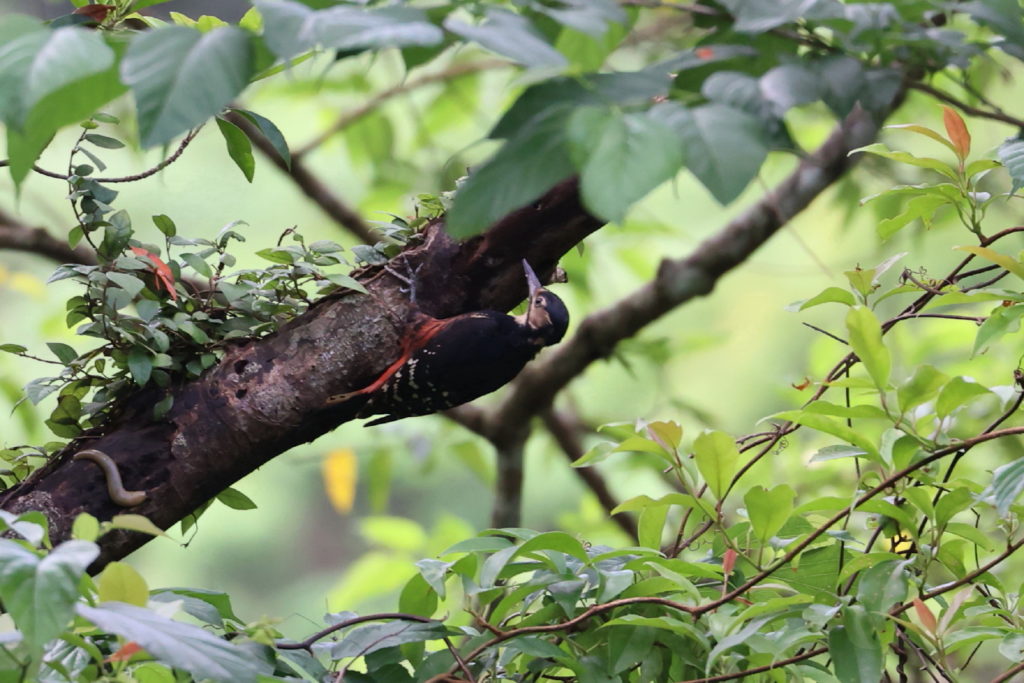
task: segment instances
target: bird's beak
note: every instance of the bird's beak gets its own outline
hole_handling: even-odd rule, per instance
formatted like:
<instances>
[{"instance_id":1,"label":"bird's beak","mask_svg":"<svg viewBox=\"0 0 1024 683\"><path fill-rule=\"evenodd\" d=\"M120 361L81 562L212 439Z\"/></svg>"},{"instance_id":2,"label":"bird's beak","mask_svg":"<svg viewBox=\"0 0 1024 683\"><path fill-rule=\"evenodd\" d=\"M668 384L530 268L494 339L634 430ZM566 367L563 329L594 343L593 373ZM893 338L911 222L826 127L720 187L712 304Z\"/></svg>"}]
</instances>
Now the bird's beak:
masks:
<instances>
[{"instance_id":1,"label":"bird's beak","mask_svg":"<svg viewBox=\"0 0 1024 683\"><path fill-rule=\"evenodd\" d=\"M524 258L522 261L528 285L529 295L531 298L542 286L537 276L529 264Z\"/></svg>"}]
</instances>

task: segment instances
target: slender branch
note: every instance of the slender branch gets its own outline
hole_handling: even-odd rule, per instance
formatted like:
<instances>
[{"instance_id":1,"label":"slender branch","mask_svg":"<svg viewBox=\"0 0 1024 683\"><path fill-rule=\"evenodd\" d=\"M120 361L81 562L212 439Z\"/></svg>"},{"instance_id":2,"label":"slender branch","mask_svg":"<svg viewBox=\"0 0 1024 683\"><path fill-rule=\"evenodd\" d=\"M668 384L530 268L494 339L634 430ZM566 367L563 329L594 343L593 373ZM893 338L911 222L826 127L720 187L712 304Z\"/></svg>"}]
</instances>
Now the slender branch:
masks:
<instances>
[{"instance_id":1,"label":"slender branch","mask_svg":"<svg viewBox=\"0 0 1024 683\"><path fill-rule=\"evenodd\" d=\"M767 665L764 665L742 671L695 679L689 679L680 683L715 683L743 678L751 675L768 671L809 659L828 652L828 647L819 647Z\"/></svg>"},{"instance_id":2,"label":"slender branch","mask_svg":"<svg viewBox=\"0 0 1024 683\"><path fill-rule=\"evenodd\" d=\"M142 172L126 176L112 177L97 177L91 179L97 182L106 183L122 183L138 181L149 177L159 172L177 160L196 136L202 127L202 125L188 132L174 152L155 166ZM37 173L54 179L67 180L70 175L55 172L33 165L32 169ZM0 167L9 166L9 160L0 160Z\"/></svg>"},{"instance_id":3,"label":"slender branch","mask_svg":"<svg viewBox=\"0 0 1024 683\"><path fill-rule=\"evenodd\" d=\"M571 468L591 491L612 520L634 541L638 539L637 521L629 513L610 514L618 504L608 487L606 481L594 467L574 467ZM565 416L549 408L540 414L545 426L570 462L578 461L584 454L584 450L570 420Z\"/></svg>"},{"instance_id":4,"label":"slender branch","mask_svg":"<svg viewBox=\"0 0 1024 683\"><path fill-rule=\"evenodd\" d=\"M620 607L642 604L657 604L690 614L696 614L697 608L664 598L649 596L624 598L592 606L577 616L564 622L549 624L543 624L516 628L501 632L486 642L473 649L468 655L464 656L465 662L470 662L484 652L501 643L520 636L539 633L550 633L570 630L593 617Z\"/></svg>"},{"instance_id":5,"label":"slender branch","mask_svg":"<svg viewBox=\"0 0 1024 683\"><path fill-rule=\"evenodd\" d=\"M293 158L290 164L278 154L274 147L247 118L235 112L231 112L224 117L243 130L254 146L281 170L311 199L332 219L351 233L362 243L374 243L379 240L359 213L340 198L311 171L301 158Z\"/></svg>"},{"instance_id":6,"label":"slender branch","mask_svg":"<svg viewBox=\"0 0 1024 683\"><path fill-rule=\"evenodd\" d=\"M921 81L913 81L907 84L912 89L926 93L941 101L956 107L965 113L980 118L986 118L1002 122L1018 128L1024 127L1024 119L1017 118L1000 111L992 111L972 106L935 87Z\"/></svg>"},{"instance_id":7,"label":"slender branch","mask_svg":"<svg viewBox=\"0 0 1024 683\"><path fill-rule=\"evenodd\" d=\"M1004 683L1015 680L1016 675L1024 671L1024 662L1020 662L991 680L991 683Z\"/></svg>"},{"instance_id":8,"label":"slender branch","mask_svg":"<svg viewBox=\"0 0 1024 683\"><path fill-rule=\"evenodd\" d=\"M276 648L282 650L309 650L316 642L329 635L350 626L373 621L389 620L412 621L422 623L432 623L436 620L418 615L397 612L395 613L383 613L360 616L339 622L316 632L302 641L294 643L290 642L279 642L275 644Z\"/></svg>"},{"instance_id":9,"label":"slender branch","mask_svg":"<svg viewBox=\"0 0 1024 683\"><path fill-rule=\"evenodd\" d=\"M454 80L463 76L487 70L513 66L508 61L494 59L474 62L456 63L441 71L423 75L418 78L401 83L378 93L355 108L341 114L333 123L307 143L292 153L293 163L318 148L331 137L378 109L386 101L400 95L433 83Z\"/></svg>"}]
</instances>

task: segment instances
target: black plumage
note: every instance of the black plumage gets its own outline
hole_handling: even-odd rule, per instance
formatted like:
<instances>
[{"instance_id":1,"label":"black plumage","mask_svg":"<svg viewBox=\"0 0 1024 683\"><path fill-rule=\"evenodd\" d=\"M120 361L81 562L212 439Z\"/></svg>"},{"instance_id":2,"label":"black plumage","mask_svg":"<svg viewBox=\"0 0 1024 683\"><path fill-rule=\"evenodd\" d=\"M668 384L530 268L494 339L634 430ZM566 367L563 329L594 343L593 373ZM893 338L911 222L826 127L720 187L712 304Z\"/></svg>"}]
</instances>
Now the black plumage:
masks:
<instances>
[{"instance_id":1,"label":"black plumage","mask_svg":"<svg viewBox=\"0 0 1024 683\"><path fill-rule=\"evenodd\" d=\"M565 334L569 316L564 303L555 295L542 287L529 265L524 261L530 294L529 306L524 314L515 317L493 310L477 311L445 319L436 319L422 314L403 344L403 352L377 380L362 389L328 399L328 404L344 403L360 397L366 401L357 414L360 418L382 414L366 426L384 423L408 417L429 414L457 406L494 391L513 379L542 347L557 343Z\"/></svg>"}]
</instances>

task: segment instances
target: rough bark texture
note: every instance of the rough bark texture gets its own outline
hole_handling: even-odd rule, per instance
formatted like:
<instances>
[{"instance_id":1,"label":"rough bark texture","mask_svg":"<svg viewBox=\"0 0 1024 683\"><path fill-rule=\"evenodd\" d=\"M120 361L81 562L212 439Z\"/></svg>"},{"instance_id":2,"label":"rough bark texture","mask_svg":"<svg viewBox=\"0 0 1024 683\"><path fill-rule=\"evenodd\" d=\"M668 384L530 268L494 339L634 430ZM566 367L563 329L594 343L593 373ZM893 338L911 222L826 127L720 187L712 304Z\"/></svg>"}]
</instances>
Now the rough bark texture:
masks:
<instances>
[{"instance_id":1,"label":"rough bark texture","mask_svg":"<svg viewBox=\"0 0 1024 683\"><path fill-rule=\"evenodd\" d=\"M41 510L50 520L50 536L56 543L68 537L74 516L84 511L104 520L127 511L111 502L100 469L92 462L70 460L73 453L86 447L101 450L117 462L127 488L146 490L147 500L129 511L143 515L165 530L237 480L293 446L312 440L352 418L358 406L343 405L324 410L325 397L368 385L397 355L410 306L403 283L381 268L364 270L358 277L371 292L370 296L353 293L325 298L272 336L231 346L223 360L200 378L175 388L173 408L160 422L151 419L153 405L163 397L162 391L146 391L123 403L119 417L100 435L80 438L26 481L2 495L0 506L10 511ZM404 255L417 274L417 304L427 313L441 318L484 308L508 310L526 295L520 259L527 258L542 277L550 274L560 256L602 225L581 207L575 181L565 181L534 204L512 214L481 235L461 243L453 242L437 224L428 228L424 242ZM124 556L150 539L142 533L122 531L101 538L102 554L93 569Z\"/></svg>"}]
</instances>

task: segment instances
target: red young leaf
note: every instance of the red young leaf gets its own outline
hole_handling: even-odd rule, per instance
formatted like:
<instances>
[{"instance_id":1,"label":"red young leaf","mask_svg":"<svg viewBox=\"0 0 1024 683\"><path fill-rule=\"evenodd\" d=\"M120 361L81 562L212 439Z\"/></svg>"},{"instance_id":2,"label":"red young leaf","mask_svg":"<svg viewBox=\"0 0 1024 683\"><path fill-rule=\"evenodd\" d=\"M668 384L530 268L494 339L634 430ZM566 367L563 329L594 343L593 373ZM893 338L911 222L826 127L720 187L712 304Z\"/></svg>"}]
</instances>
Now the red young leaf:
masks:
<instances>
[{"instance_id":1,"label":"red young leaf","mask_svg":"<svg viewBox=\"0 0 1024 683\"><path fill-rule=\"evenodd\" d=\"M732 573L737 557L737 552L731 548L726 550L723 556L722 566L725 577Z\"/></svg>"},{"instance_id":2,"label":"red young leaf","mask_svg":"<svg viewBox=\"0 0 1024 683\"><path fill-rule=\"evenodd\" d=\"M701 47L694 50L697 57L703 60L711 59L714 55L714 50L709 47Z\"/></svg>"},{"instance_id":3,"label":"red young leaf","mask_svg":"<svg viewBox=\"0 0 1024 683\"><path fill-rule=\"evenodd\" d=\"M928 632L935 634L937 624L935 617L925 603L919 598L914 598L913 603L914 607L919 619Z\"/></svg>"},{"instance_id":4,"label":"red young leaf","mask_svg":"<svg viewBox=\"0 0 1024 683\"><path fill-rule=\"evenodd\" d=\"M132 246L131 250L138 256L149 259L154 265L152 272L155 274L157 284L163 287L172 300L176 301L177 295L174 286L174 277L168 265L154 254L144 249Z\"/></svg>"},{"instance_id":5,"label":"red young leaf","mask_svg":"<svg viewBox=\"0 0 1024 683\"><path fill-rule=\"evenodd\" d=\"M964 121L959 114L949 107L943 107L943 118L945 127L948 135L955 148L958 157L962 161L969 155L971 143L971 138Z\"/></svg>"},{"instance_id":6,"label":"red young leaf","mask_svg":"<svg viewBox=\"0 0 1024 683\"><path fill-rule=\"evenodd\" d=\"M130 660L131 657L142 650L141 646L134 641L127 641L120 649L113 653L104 660L105 663L113 662L126 661Z\"/></svg>"},{"instance_id":7,"label":"red young leaf","mask_svg":"<svg viewBox=\"0 0 1024 683\"><path fill-rule=\"evenodd\" d=\"M83 6L75 9L72 13L75 14L87 16L99 23L103 22L106 18L110 10L116 9L114 5L106 4L94 4Z\"/></svg>"}]
</instances>

